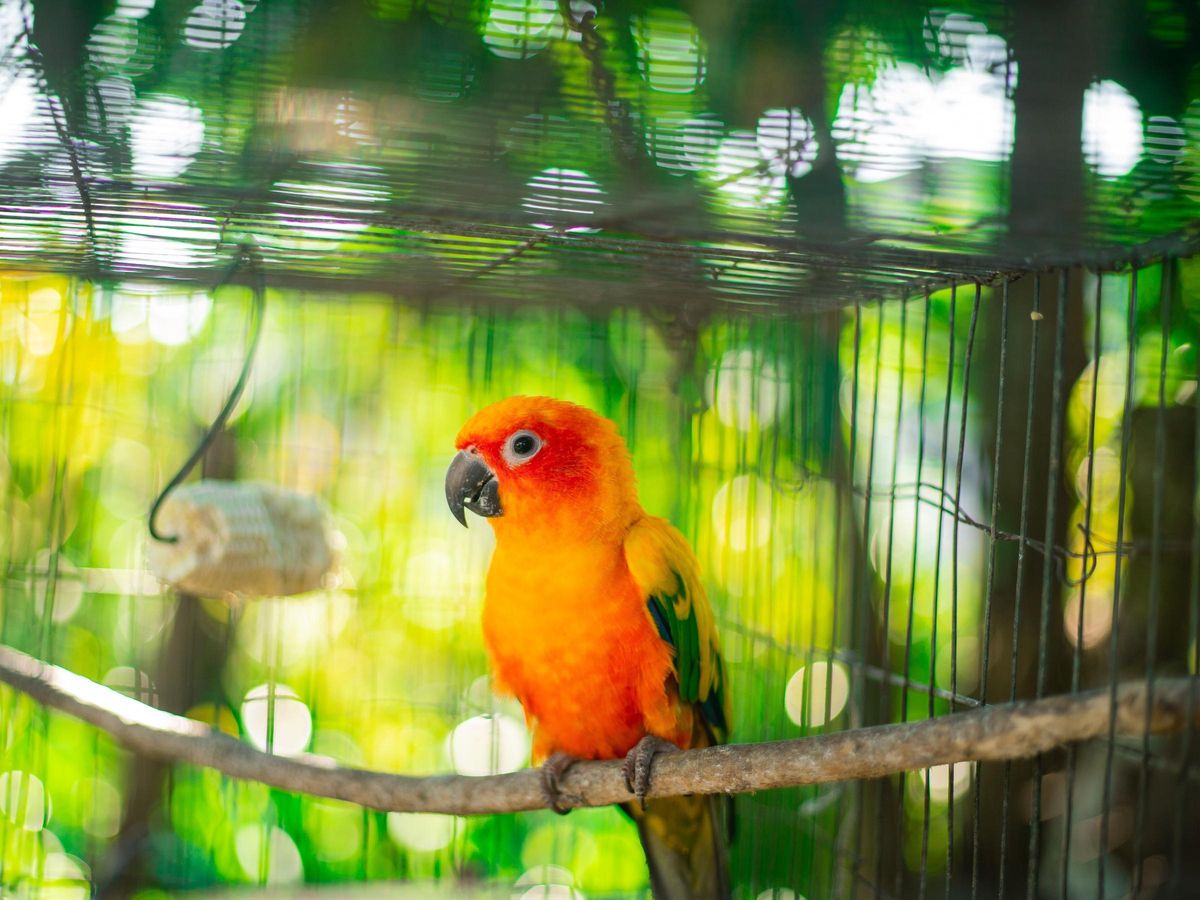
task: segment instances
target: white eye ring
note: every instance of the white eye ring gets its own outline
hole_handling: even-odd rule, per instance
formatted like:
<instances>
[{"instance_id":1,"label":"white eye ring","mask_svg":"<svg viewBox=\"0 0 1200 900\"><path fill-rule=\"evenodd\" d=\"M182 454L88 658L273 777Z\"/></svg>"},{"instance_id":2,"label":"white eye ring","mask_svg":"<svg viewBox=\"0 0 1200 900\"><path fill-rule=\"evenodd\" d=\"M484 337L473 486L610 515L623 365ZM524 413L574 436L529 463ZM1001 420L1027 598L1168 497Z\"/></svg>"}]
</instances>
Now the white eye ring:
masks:
<instances>
[{"instance_id":1,"label":"white eye ring","mask_svg":"<svg viewBox=\"0 0 1200 900\"><path fill-rule=\"evenodd\" d=\"M543 445L542 439L532 431L526 430L520 430L511 435L504 445L502 452L503 458L510 466L515 467L527 462L539 452Z\"/></svg>"}]
</instances>

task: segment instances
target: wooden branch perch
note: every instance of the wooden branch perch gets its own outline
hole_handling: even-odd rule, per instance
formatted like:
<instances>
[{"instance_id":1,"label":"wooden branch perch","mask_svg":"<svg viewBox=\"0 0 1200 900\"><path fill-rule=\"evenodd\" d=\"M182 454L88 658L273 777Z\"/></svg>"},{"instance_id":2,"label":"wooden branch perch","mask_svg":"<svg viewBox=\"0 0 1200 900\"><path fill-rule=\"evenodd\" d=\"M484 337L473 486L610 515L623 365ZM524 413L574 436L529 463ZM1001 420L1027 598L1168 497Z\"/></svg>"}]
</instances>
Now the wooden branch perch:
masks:
<instances>
[{"instance_id":1,"label":"wooden branch perch","mask_svg":"<svg viewBox=\"0 0 1200 900\"><path fill-rule=\"evenodd\" d=\"M1067 744L1107 736L1111 701L1108 689L991 706L921 721L871 727L795 740L711 747L657 757L649 797L696 793L742 793L774 788L878 777L966 760L990 761L1026 758ZM213 768L225 774L290 791L343 800L379 810L447 813L460 815L501 813L544 808L537 773L531 770L485 777L450 775L415 777L339 767L333 760L314 756L284 757L267 754L199 722L158 710L61 668L45 664L12 648L0 646L0 680L45 705L96 726L136 753ZM562 783L566 804L573 806L601 806L630 800L618 761L582 763L569 770ZM1200 678L1171 678L1154 682L1148 729L1155 734L1183 731L1189 715L1200 723ZM1115 734L1140 737L1146 726L1148 688L1141 682L1120 685L1117 694Z\"/></svg>"}]
</instances>

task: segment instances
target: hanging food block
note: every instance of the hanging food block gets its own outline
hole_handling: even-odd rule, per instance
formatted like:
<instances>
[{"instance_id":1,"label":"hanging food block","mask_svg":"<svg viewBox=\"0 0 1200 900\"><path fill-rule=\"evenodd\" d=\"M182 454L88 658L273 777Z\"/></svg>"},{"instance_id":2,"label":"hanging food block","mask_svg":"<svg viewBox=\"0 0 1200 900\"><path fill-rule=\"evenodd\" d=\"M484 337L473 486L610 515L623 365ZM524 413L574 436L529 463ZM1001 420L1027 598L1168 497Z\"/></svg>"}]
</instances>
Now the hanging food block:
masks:
<instances>
[{"instance_id":1,"label":"hanging food block","mask_svg":"<svg viewBox=\"0 0 1200 900\"><path fill-rule=\"evenodd\" d=\"M148 562L156 577L178 590L206 597L235 596L256 597L299 594L322 587L326 575L337 562L336 537L322 504L315 497L265 483L229 481L202 481L178 488L162 503L157 522L159 532L175 541L149 541Z\"/></svg>"}]
</instances>

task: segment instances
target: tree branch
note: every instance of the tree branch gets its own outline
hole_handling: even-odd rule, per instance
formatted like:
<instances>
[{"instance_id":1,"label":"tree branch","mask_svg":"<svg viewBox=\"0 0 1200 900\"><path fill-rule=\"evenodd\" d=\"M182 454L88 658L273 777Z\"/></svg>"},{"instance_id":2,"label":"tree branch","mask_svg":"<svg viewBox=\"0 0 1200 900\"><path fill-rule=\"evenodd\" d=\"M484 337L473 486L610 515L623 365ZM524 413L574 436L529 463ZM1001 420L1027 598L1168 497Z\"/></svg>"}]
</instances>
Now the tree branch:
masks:
<instances>
[{"instance_id":1,"label":"tree branch","mask_svg":"<svg viewBox=\"0 0 1200 900\"><path fill-rule=\"evenodd\" d=\"M800 739L764 743L718 746L657 757L649 797L696 793L732 793L876 777L967 760L995 761L1030 757L1061 746L1106 735L1111 707L1110 691L1102 690L985 707L922 721L870 727ZM308 755L291 758L267 754L198 722L151 707L59 667L47 665L12 648L0 646L0 680L43 704L100 728L135 753L212 768L232 777L260 782L280 789L342 800L377 809L470 815L544 808L537 772L530 770L486 777L450 775L415 777L339 767L332 759ZM1200 678L1172 678L1154 682L1150 717L1146 717L1148 691L1144 682L1120 685L1116 697L1116 734L1139 737L1147 720L1152 733L1178 732L1186 726L1189 717L1200 723ZM561 781L566 806L600 806L631 800L618 761L576 764Z\"/></svg>"}]
</instances>

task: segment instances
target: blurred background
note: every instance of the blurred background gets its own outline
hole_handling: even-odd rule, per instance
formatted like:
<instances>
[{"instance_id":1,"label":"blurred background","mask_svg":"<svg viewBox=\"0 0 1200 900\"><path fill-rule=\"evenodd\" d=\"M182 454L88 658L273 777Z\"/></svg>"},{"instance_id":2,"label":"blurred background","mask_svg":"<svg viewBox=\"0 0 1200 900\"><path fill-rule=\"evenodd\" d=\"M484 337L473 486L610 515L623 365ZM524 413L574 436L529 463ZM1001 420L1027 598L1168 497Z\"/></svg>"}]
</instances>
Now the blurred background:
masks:
<instances>
[{"instance_id":1,"label":"blurred background","mask_svg":"<svg viewBox=\"0 0 1200 900\"><path fill-rule=\"evenodd\" d=\"M696 547L723 639L738 743L943 715L995 702L1198 672L1200 561L1196 515L1200 158L1200 12L1193 2L874 3L556 3L551 0L0 0L0 642L281 755L313 753L350 765L406 774L507 772L528 764L529 739L519 707L492 695L478 621L491 529L461 529L445 508L443 477L458 426L478 407L514 393L551 394L613 417L632 448L644 507L678 524ZM0 687L0 894L25 897L139 896L253 887L399 893L577 898L649 896L636 830L616 809L471 818L382 813L132 757L101 733ZM945 766L892 778L740 796L732 865L739 897L1187 897L1200 893L1194 740L1187 735L1103 741L1021 763ZM318 497L330 511L342 560L322 589L291 598L203 598L165 588L147 569L147 509L219 411L245 359L253 272L231 266L248 241L266 286L264 333L245 394L202 462L204 478L266 481Z\"/></svg>"}]
</instances>

